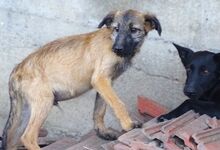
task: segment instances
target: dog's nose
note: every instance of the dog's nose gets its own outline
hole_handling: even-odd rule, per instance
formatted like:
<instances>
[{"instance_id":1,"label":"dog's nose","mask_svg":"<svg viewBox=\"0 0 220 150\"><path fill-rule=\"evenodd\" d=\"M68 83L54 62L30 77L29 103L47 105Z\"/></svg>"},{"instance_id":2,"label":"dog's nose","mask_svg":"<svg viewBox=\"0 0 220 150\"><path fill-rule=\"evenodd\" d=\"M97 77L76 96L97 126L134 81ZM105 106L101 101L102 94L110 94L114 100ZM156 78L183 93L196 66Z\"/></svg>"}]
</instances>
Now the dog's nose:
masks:
<instances>
[{"instance_id":1,"label":"dog's nose","mask_svg":"<svg viewBox=\"0 0 220 150\"><path fill-rule=\"evenodd\" d=\"M196 95L196 93L194 92L187 92L186 95L190 97L195 97Z\"/></svg>"},{"instance_id":2,"label":"dog's nose","mask_svg":"<svg viewBox=\"0 0 220 150\"><path fill-rule=\"evenodd\" d=\"M184 91L185 95L191 98L191 97L195 97L197 94L196 95L196 90L193 88L186 88L188 89L184 89Z\"/></svg>"},{"instance_id":3,"label":"dog's nose","mask_svg":"<svg viewBox=\"0 0 220 150\"><path fill-rule=\"evenodd\" d=\"M120 52L124 51L123 50L123 47L118 45L114 45L113 47L113 51L117 53Z\"/></svg>"}]
</instances>

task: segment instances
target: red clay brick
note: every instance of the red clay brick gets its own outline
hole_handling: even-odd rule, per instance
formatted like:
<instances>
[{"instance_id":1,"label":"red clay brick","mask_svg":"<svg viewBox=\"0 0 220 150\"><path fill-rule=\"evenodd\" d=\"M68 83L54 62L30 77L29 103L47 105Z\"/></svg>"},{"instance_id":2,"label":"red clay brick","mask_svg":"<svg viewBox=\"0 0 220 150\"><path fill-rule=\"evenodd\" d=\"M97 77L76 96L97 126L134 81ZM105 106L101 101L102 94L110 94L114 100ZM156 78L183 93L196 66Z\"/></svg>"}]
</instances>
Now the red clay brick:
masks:
<instances>
[{"instance_id":1,"label":"red clay brick","mask_svg":"<svg viewBox=\"0 0 220 150\"><path fill-rule=\"evenodd\" d=\"M188 112L177 118L173 120L169 123L168 124L163 126L161 129L161 131L165 133L167 136L171 136L173 133L181 128L194 120L200 116L198 114L193 112L194 111L188 111Z\"/></svg>"},{"instance_id":2,"label":"red clay brick","mask_svg":"<svg viewBox=\"0 0 220 150\"><path fill-rule=\"evenodd\" d=\"M167 124L161 127L161 130L164 134L163 138L162 142L163 141L165 146L172 147L178 149L179 147L172 143L173 139L173 138L175 135L175 133L183 127L191 122L197 118L198 118L199 115L195 113L192 111L188 111L188 112L177 118L173 120Z\"/></svg>"},{"instance_id":3,"label":"red clay brick","mask_svg":"<svg viewBox=\"0 0 220 150\"><path fill-rule=\"evenodd\" d=\"M208 120L206 121L209 126L209 127L213 128L217 128L220 127L220 120L219 120L215 117L213 118L206 119Z\"/></svg>"},{"instance_id":4,"label":"red clay brick","mask_svg":"<svg viewBox=\"0 0 220 150\"><path fill-rule=\"evenodd\" d=\"M150 141L152 142L148 143L148 147L154 148L154 150L163 150L165 149L161 148L159 143L157 142L159 141L153 140L155 141Z\"/></svg>"},{"instance_id":5,"label":"red clay brick","mask_svg":"<svg viewBox=\"0 0 220 150\"><path fill-rule=\"evenodd\" d=\"M131 146L132 150L163 150L161 148L154 145L148 144L146 144L142 142L136 141L137 142L133 141L131 144Z\"/></svg>"},{"instance_id":6,"label":"red clay brick","mask_svg":"<svg viewBox=\"0 0 220 150\"><path fill-rule=\"evenodd\" d=\"M158 148L160 147L157 147L154 145L148 143L152 141L149 139L143 134L142 129L135 129L119 137L118 140L125 145L127 146L122 146L120 143L118 146L114 146L118 149L126 149L131 148L133 150L162 150Z\"/></svg>"},{"instance_id":7,"label":"red clay brick","mask_svg":"<svg viewBox=\"0 0 220 150\"><path fill-rule=\"evenodd\" d=\"M205 131L195 134L192 136L195 142L198 143L198 147L197 145L198 150L219 150L220 144L220 127L217 127L219 128L205 130Z\"/></svg>"},{"instance_id":8,"label":"red clay brick","mask_svg":"<svg viewBox=\"0 0 220 150\"><path fill-rule=\"evenodd\" d=\"M174 140L172 139L170 139L164 143L164 148L167 150L183 150L181 148L176 145Z\"/></svg>"},{"instance_id":9,"label":"red clay brick","mask_svg":"<svg viewBox=\"0 0 220 150\"><path fill-rule=\"evenodd\" d=\"M140 141L132 141L130 146L132 149L133 150L153 150L151 149L155 150L155 148L148 145Z\"/></svg>"},{"instance_id":10,"label":"red clay brick","mask_svg":"<svg viewBox=\"0 0 220 150\"><path fill-rule=\"evenodd\" d=\"M211 143L217 141L219 141L220 143L220 127L214 129L210 129L200 132L201 133L197 133L193 135L192 136L195 142L199 144L203 143L204 144Z\"/></svg>"},{"instance_id":11,"label":"red clay brick","mask_svg":"<svg viewBox=\"0 0 220 150\"><path fill-rule=\"evenodd\" d=\"M129 145L125 145L121 143L117 144L114 146L114 150L163 150L162 148L155 146L157 145L151 144L144 144L146 143L136 141L135 143L134 141L128 146Z\"/></svg>"},{"instance_id":12,"label":"red clay brick","mask_svg":"<svg viewBox=\"0 0 220 150\"><path fill-rule=\"evenodd\" d=\"M220 148L220 141L213 141L213 142L205 144L201 143L202 144L199 144L197 148L199 149L197 150L219 150Z\"/></svg>"},{"instance_id":13,"label":"red clay brick","mask_svg":"<svg viewBox=\"0 0 220 150\"><path fill-rule=\"evenodd\" d=\"M175 132L174 134L178 137L184 141L185 145L191 148L192 149L196 149L196 145L195 143L191 141L191 136L195 133L197 133L209 128L209 127L206 122L207 119L210 119L210 117L206 115L203 115L198 118L187 124L183 127Z\"/></svg>"},{"instance_id":14,"label":"red clay brick","mask_svg":"<svg viewBox=\"0 0 220 150\"><path fill-rule=\"evenodd\" d=\"M122 144L123 143L127 145L131 145L129 144L133 141L141 141L145 143L148 143L150 141L143 133L141 129L134 129L124 134L118 138L118 142L119 140Z\"/></svg>"},{"instance_id":15,"label":"red clay brick","mask_svg":"<svg viewBox=\"0 0 220 150\"><path fill-rule=\"evenodd\" d=\"M156 119L152 119L152 120L144 124L142 131L145 135L144 137L138 129L131 131L126 134L121 136L119 140L125 144L121 144L115 145L116 150L157 150L162 149L155 145L153 146L150 144L157 139L162 142L162 146L167 150L207 150L219 150L220 144L220 121L215 118L211 118L206 115L199 116L196 112L190 111L173 120L160 123L157 123ZM215 128L217 129L208 129L211 127ZM149 139L154 140L149 142Z\"/></svg>"},{"instance_id":16,"label":"red clay brick","mask_svg":"<svg viewBox=\"0 0 220 150\"><path fill-rule=\"evenodd\" d=\"M141 114L147 114L153 117L157 117L168 112L168 109L165 107L161 105L155 101L150 99L151 98L147 98L143 96L138 96L138 100L137 105L138 109Z\"/></svg>"},{"instance_id":17,"label":"red clay brick","mask_svg":"<svg viewBox=\"0 0 220 150\"><path fill-rule=\"evenodd\" d=\"M164 141L164 136L166 135L161 132L161 128L165 125L166 125L171 121L166 121L164 122L158 123L148 127L144 128L143 131L147 138L152 139L150 140L157 139Z\"/></svg>"},{"instance_id":18,"label":"red clay brick","mask_svg":"<svg viewBox=\"0 0 220 150\"><path fill-rule=\"evenodd\" d=\"M200 116L192 111L190 111L175 119L159 123L157 121L155 118L144 124L144 129L134 129L124 134L118 138L118 141L109 142L101 139L94 135L94 132L92 132L83 138L83 141L79 143L68 148L61 142L57 147L50 149L57 150L102 150L100 149L109 150L219 150L220 144L220 121L215 118L210 118L209 116L205 115ZM64 148L59 149L58 146L64 146ZM215 128L210 130L210 127ZM135 115L138 119L140 117ZM142 119L144 118L140 118L140 122ZM48 150L44 148L43 150ZM49 146L45 147L48 148Z\"/></svg>"}]
</instances>

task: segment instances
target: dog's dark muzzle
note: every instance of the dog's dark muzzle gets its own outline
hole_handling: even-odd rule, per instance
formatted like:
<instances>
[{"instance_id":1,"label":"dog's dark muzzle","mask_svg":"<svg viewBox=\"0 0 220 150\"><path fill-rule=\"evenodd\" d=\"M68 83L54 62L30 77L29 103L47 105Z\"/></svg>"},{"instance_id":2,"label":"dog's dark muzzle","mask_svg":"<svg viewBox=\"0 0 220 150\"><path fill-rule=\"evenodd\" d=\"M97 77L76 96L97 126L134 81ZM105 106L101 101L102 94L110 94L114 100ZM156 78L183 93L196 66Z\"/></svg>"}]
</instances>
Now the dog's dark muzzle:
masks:
<instances>
[{"instance_id":1,"label":"dog's dark muzzle","mask_svg":"<svg viewBox=\"0 0 220 150\"><path fill-rule=\"evenodd\" d=\"M113 52L117 54L119 53L123 53L124 49L123 46L122 46L118 44L116 45L115 43L113 46Z\"/></svg>"},{"instance_id":2,"label":"dog's dark muzzle","mask_svg":"<svg viewBox=\"0 0 220 150\"><path fill-rule=\"evenodd\" d=\"M125 51L125 41L126 37L122 34L121 34L117 36L114 44L112 48L114 53L115 53L120 56L122 56Z\"/></svg>"},{"instance_id":3,"label":"dog's dark muzzle","mask_svg":"<svg viewBox=\"0 0 220 150\"><path fill-rule=\"evenodd\" d=\"M133 43L131 39L131 36L127 34L123 33L120 34L119 32L119 34L116 38L115 43L114 43L112 48L114 53L116 53L118 56L123 57L133 56L134 54L134 50L133 52L134 47Z\"/></svg>"},{"instance_id":4,"label":"dog's dark muzzle","mask_svg":"<svg viewBox=\"0 0 220 150\"><path fill-rule=\"evenodd\" d=\"M185 86L184 90L184 94L189 97L189 98L194 99L198 97L199 93L196 89L190 86Z\"/></svg>"},{"instance_id":5,"label":"dog's dark muzzle","mask_svg":"<svg viewBox=\"0 0 220 150\"><path fill-rule=\"evenodd\" d=\"M128 49L124 49L123 47L117 46L113 46L113 52L117 54L118 56L123 57L127 57L135 55L134 54L134 52L132 50Z\"/></svg>"},{"instance_id":6,"label":"dog's dark muzzle","mask_svg":"<svg viewBox=\"0 0 220 150\"><path fill-rule=\"evenodd\" d=\"M127 57L125 56L129 55L125 49L123 48L125 47L119 44L114 44L113 47L113 52L117 54L118 56L123 57Z\"/></svg>"}]
</instances>

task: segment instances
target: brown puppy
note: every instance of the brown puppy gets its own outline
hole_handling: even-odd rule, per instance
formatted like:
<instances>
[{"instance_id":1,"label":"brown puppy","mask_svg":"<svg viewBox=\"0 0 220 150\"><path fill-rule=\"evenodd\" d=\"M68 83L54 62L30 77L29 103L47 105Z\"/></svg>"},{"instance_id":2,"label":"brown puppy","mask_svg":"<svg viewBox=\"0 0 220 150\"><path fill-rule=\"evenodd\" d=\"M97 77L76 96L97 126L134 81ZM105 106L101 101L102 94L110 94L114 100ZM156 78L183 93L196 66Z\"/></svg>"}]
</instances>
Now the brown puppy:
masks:
<instances>
[{"instance_id":1,"label":"brown puppy","mask_svg":"<svg viewBox=\"0 0 220 150\"><path fill-rule=\"evenodd\" d=\"M120 122L123 129L127 131L137 126L131 119L123 103L118 97L112 87L112 80L120 75L129 65L132 58L139 50L148 32L153 29L157 30L160 35L161 27L158 19L154 16L149 14L145 14L132 10L121 12L112 12L105 17L100 24L99 28L105 25L108 26L90 33L62 38L49 43L31 54L15 67L11 74L9 84L9 91L11 102L11 106L10 115L5 128L3 136L3 148L7 150L15 150L20 139L27 149L32 150L39 150L40 148L37 143L38 133L41 126L45 120L52 106L59 101L71 99L93 88L100 94L104 101L97 97L95 106L94 115L95 128L99 136L108 139L113 139L117 137L117 133L110 129L105 128L103 120L106 107L106 103L111 106Z\"/></svg>"}]
</instances>

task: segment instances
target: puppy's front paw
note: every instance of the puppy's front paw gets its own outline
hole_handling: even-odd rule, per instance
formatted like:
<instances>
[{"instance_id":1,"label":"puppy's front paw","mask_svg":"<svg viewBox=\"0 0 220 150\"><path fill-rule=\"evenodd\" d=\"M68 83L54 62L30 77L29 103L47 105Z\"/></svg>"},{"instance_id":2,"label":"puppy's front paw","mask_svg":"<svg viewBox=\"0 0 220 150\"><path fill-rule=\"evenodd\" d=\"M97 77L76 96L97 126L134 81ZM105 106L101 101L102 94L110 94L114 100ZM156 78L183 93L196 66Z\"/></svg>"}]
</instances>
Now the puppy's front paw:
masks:
<instances>
[{"instance_id":1,"label":"puppy's front paw","mask_svg":"<svg viewBox=\"0 0 220 150\"><path fill-rule=\"evenodd\" d=\"M97 135L98 136L103 139L106 140L117 140L117 139L122 133L118 131L111 128L107 128L103 129L97 129L95 130Z\"/></svg>"},{"instance_id":2,"label":"puppy's front paw","mask_svg":"<svg viewBox=\"0 0 220 150\"><path fill-rule=\"evenodd\" d=\"M129 131L135 128L141 128L142 127L142 123L141 123L137 121L130 121L129 124L123 124L122 126L123 130L127 132L128 131Z\"/></svg>"}]
</instances>

